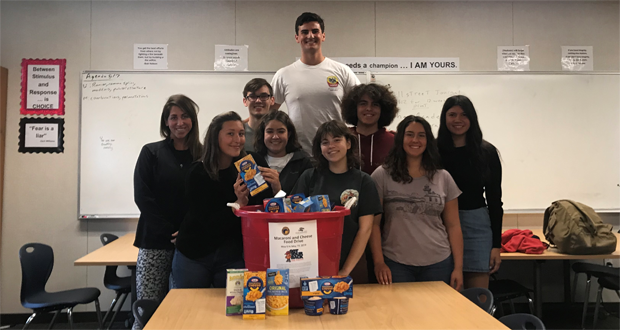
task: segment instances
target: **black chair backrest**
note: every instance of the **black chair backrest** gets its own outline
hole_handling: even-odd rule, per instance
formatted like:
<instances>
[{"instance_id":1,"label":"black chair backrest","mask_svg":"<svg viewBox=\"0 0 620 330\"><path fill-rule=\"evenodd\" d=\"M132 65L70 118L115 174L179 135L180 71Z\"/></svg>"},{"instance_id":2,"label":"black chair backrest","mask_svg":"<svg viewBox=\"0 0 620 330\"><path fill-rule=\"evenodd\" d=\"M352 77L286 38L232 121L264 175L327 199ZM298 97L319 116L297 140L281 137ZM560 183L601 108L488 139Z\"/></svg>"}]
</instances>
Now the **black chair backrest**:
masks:
<instances>
[{"instance_id":1,"label":"black chair backrest","mask_svg":"<svg viewBox=\"0 0 620 330\"><path fill-rule=\"evenodd\" d=\"M114 240L118 239L118 236L108 233L104 233L100 235L100 238L101 242L104 246L111 242L116 241Z\"/></svg>"},{"instance_id":2,"label":"black chair backrest","mask_svg":"<svg viewBox=\"0 0 620 330\"><path fill-rule=\"evenodd\" d=\"M464 296L484 310L490 314L492 310L494 302L493 294L488 289L482 288L470 288L461 292Z\"/></svg>"},{"instance_id":3,"label":"black chair backrest","mask_svg":"<svg viewBox=\"0 0 620 330\"><path fill-rule=\"evenodd\" d=\"M104 275L104 285L108 285L106 284L111 283L114 281L118 278L117 274L116 274L118 266L106 266L105 272ZM102 243L104 246L118 239L118 236L108 233L104 233L100 235L100 239Z\"/></svg>"},{"instance_id":4,"label":"black chair backrest","mask_svg":"<svg viewBox=\"0 0 620 330\"><path fill-rule=\"evenodd\" d=\"M617 276L603 276L598 279L598 281L599 285L605 288L612 290L619 291L620 289L620 284L619 277Z\"/></svg>"},{"instance_id":5,"label":"black chair backrest","mask_svg":"<svg viewBox=\"0 0 620 330\"><path fill-rule=\"evenodd\" d=\"M501 317L499 320L501 322L509 328L513 330L524 330L529 329L540 330L544 330L546 329L542 321L537 317L531 314L513 314Z\"/></svg>"},{"instance_id":6,"label":"black chair backrest","mask_svg":"<svg viewBox=\"0 0 620 330\"><path fill-rule=\"evenodd\" d=\"M19 255L22 272L22 282L20 296L22 304L27 301L28 298L40 293L45 292L45 287L53 269L54 259L53 251L51 247L47 245L39 243L29 243L22 246L19 251Z\"/></svg>"},{"instance_id":7,"label":"black chair backrest","mask_svg":"<svg viewBox=\"0 0 620 330\"><path fill-rule=\"evenodd\" d=\"M577 262L572 265L573 272L578 273L585 273L589 279L592 275L593 276L598 278L607 276L611 276L620 277L620 269L616 267L612 267L604 265L588 263L589 262Z\"/></svg>"},{"instance_id":8,"label":"black chair backrest","mask_svg":"<svg viewBox=\"0 0 620 330\"><path fill-rule=\"evenodd\" d=\"M132 311L135 318L138 322L141 328L144 328L156 310L160 303L154 300L144 299L139 299L134 302L132 306Z\"/></svg>"}]
</instances>

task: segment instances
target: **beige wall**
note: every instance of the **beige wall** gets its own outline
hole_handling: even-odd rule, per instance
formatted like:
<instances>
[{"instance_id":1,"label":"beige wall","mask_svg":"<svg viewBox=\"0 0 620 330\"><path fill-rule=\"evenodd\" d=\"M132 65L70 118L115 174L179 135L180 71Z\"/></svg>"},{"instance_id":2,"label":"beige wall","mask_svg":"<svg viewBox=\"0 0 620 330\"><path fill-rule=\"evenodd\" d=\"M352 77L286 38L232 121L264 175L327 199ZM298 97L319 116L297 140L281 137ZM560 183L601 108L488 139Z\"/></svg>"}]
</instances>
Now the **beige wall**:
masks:
<instances>
[{"instance_id":1,"label":"beige wall","mask_svg":"<svg viewBox=\"0 0 620 330\"><path fill-rule=\"evenodd\" d=\"M121 234L135 229L136 220L76 221L77 208L79 92L79 73L84 70L108 69L121 70L132 69L133 43L168 43L169 68L173 70L212 70L215 44L249 44L250 70L275 70L292 62L299 53L299 47L294 41L294 20L302 11L313 11L322 15L326 22L326 41L323 48L326 56L459 57L462 71L492 71L496 69L496 46L530 44L532 70L561 71L559 61L561 45L594 46L594 67L596 71L616 71L620 70L619 41L619 6L617 1L491 1L487 2L457 1L390 2L386 1L291 2L235 1L4 1L0 2L0 64L9 69L8 103L3 234L0 277L0 313L25 313L19 302L21 275L18 257L19 246L36 241L52 245L55 252L55 266L47 288L51 291L83 286L97 286L103 290L102 305L106 307L113 295L102 286L103 267L74 267L72 261L100 246L99 235L104 232ZM17 152L18 139L20 64L22 58L67 58L66 84L65 149L64 154L21 154ZM507 226L528 220L529 215L512 215L507 217ZM617 221L617 215L610 215L608 221ZM92 305L76 310L94 310Z\"/></svg>"}]
</instances>

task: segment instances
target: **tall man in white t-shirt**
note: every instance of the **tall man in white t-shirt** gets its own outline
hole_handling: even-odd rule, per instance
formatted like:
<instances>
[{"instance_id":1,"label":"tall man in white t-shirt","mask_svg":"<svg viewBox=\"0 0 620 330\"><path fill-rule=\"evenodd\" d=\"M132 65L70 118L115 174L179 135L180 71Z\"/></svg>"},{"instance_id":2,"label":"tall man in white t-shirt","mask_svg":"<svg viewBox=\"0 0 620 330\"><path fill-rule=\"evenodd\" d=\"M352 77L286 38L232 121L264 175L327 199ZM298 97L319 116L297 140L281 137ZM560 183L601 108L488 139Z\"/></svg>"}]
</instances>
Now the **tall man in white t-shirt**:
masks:
<instances>
[{"instance_id":1,"label":"tall man in white t-shirt","mask_svg":"<svg viewBox=\"0 0 620 330\"><path fill-rule=\"evenodd\" d=\"M286 102L288 113L296 128L300 144L307 153L311 154L312 146L312 140L318 128L322 123L334 119L342 120L340 106L344 94L360 83L351 69L345 65L327 58L322 54L321 45L325 40L324 23L319 15L306 12L298 17L295 24L295 39L301 46L301 59L277 71L272 81L275 103L272 109L278 109L282 103Z\"/></svg>"}]
</instances>

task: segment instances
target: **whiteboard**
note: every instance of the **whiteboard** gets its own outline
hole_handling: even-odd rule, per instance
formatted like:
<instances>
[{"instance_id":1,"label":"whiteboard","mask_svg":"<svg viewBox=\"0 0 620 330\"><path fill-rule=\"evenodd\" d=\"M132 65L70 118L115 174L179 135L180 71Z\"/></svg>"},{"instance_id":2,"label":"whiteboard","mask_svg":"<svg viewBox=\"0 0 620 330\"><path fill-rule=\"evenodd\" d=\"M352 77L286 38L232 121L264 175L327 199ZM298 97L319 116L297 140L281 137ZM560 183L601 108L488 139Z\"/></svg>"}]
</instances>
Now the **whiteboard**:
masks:
<instances>
[{"instance_id":1,"label":"whiteboard","mask_svg":"<svg viewBox=\"0 0 620 330\"><path fill-rule=\"evenodd\" d=\"M472 101L477 111L484 138L496 146L501 154L503 170L503 195L504 209L508 212L541 212L556 199L573 199L586 204L599 211L617 212L620 208L620 78L619 73L599 74L567 73L464 73L436 74L368 73L369 80L372 76L377 83L390 85L399 102L400 113L389 128L394 129L404 116L413 114L426 118L437 132L442 105L447 97L457 94L467 95Z\"/></svg>"},{"instance_id":2,"label":"whiteboard","mask_svg":"<svg viewBox=\"0 0 620 330\"><path fill-rule=\"evenodd\" d=\"M500 150L503 163L504 208L508 212L540 212L554 200L568 198L583 202L600 211L620 211L620 107L619 102L620 74L506 73L458 73L373 73L376 82L390 85L397 96L401 111L392 128L407 114L424 115L437 130L442 103L448 96L458 93L469 96L476 107L485 138ZM133 170L143 144L160 140L159 121L163 106L170 95L181 93L193 99L200 107L198 118L202 139L212 118L219 113L232 110L246 118L248 113L242 102L242 89L251 78L261 77L270 82L274 72L153 71L85 71L81 75L78 218L132 218L140 216L133 198ZM368 81L363 74L359 81Z\"/></svg>"}]
</instances>

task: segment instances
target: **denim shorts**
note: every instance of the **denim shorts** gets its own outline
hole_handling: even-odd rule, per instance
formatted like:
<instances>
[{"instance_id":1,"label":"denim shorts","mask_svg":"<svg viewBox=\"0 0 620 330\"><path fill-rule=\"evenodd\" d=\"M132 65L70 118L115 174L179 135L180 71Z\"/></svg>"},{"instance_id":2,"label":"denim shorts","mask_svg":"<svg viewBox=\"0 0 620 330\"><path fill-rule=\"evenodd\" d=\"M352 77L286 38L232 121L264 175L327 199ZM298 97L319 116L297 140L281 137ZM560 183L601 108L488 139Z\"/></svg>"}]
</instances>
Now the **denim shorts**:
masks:
<instances>
[{"instance_id":1,"label":"denim shorts","mask_svg":"<svg viewBox=\"0 0 620 330\"><path fill-rule=\"evenodd\" d=\"M491 223L487 207L477 209L471 210L460 210L459 215L463 237L464 245L463 268L463 272L474 272L487 273L491 270L489 269L490 259L490 254L492 247L492 234Z\"/></svg>"},{"instance_id":2,"label":"denim shorts","mask_svg":"<svg viewBox=\"0 0 620 330\"><path fill-rule=\"evenodd\" d=\"M437 281L442 281L450 285L451 275L454 269L454 264L452 254L449 257L437 263L426 266L414 266L402 264L392 260L384 256L385 263L390 269L392 277L392 281L395 283L402 282L414 282Z\"/></svg>"}]
</instances>

